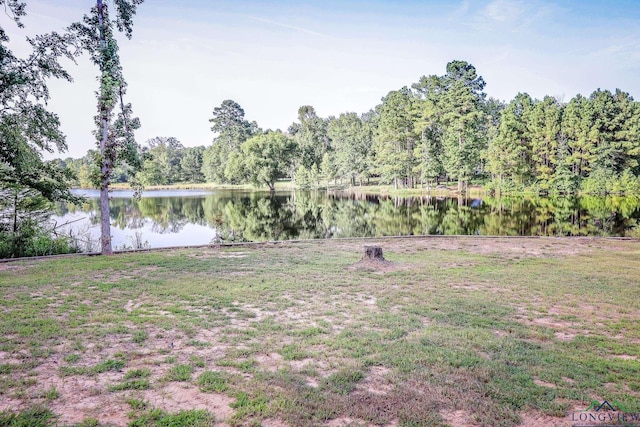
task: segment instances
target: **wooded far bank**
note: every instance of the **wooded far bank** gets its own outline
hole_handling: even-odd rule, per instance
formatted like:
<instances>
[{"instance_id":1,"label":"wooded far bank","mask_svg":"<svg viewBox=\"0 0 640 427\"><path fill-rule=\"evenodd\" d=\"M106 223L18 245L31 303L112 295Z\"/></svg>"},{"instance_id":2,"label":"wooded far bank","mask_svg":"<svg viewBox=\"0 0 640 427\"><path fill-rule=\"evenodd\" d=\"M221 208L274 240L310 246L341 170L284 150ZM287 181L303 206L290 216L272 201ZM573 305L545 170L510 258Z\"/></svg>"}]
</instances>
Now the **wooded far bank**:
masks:
<instances>
[{"instance_id":1,"label":"wooded far bank","mask_svg":"<svg viewBox=\"0 0 640 427\"><path fill-rule=\"evenodd\" d=\"M209 146L185 147L174 137L155 137L143 145L144 159L142 169L136 172L125 163L114 170L112 182L139 184L148 186L184 183L252 184L274 190L277 179L290 178L297 188L323 188L338 184L356 186L372 179L399 188L432 187L446 181L457 181L459 191L465 191L471 180L479 180L489 192L596 193L636 193L640 191L640 106L627 92L596 89L588 98L578 94L568 102L549 96L539 101L522 92L507 103L488 97L484 91L485 83L472 64L462 61L448 63L444 75L423 76L416 83L388 93L377 106L362 114L350 112L322 119L310 105L299 107L297 120L285 131L262 130L257 123L247 120L243 108L233 100L226 100L213 110L211 121L214 138ZM61 166L70 168L76 175L75 186L91 187L98 157L93 149L84 158L60 160Z\"/></svg>"}]
</instances>

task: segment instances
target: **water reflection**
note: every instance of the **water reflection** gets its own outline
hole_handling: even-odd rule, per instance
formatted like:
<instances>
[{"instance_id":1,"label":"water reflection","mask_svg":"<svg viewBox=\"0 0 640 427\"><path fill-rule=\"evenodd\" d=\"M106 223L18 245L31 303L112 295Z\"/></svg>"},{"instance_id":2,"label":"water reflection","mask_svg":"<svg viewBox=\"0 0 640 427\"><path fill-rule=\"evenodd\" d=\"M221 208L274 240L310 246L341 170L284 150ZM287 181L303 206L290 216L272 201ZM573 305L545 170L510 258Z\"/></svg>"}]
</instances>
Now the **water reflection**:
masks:
<instances>
[{"instance_id":1,"label":"water reflection","mask_svg":"<svg viewBox=\"0 0 640 427\"><path fill-rule=\"evenodd\" d=\"M142 232L151 246L202 244L212 240L227 241L252 241L429 234L436 235L456 235L621 236L638 222L640 202L637 197L513 197L472 199L462 198L357 196L319 192L269 193L228 191L211 193L169 192L159 194L148 192L138 202L128 193L115 192L111 202L112 227L123 235ZM85 223L97 227L99 218L97 197L89 197L85 205L80 207L64 204L58 206L58 224L84 215Z\"/></svg>"}]
</instances>

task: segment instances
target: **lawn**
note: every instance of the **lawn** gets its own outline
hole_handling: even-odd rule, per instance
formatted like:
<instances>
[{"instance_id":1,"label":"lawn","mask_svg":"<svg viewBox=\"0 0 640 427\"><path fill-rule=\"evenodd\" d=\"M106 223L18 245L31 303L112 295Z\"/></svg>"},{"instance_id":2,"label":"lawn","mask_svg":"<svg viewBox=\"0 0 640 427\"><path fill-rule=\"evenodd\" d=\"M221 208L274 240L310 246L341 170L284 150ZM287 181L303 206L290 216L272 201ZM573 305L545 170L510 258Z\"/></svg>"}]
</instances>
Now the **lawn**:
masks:
<instances>
[{"instance_id":1,"label":"lawn","mask_svg":"<svg viewBox=\"0 0 640 427\"><path fill-rule=\"evenodd\" d=\"M570 426L594 402L608 401L621 413L633 414L640 411L640 241L609 239L435 237L285 243L130 253L106 257L71 257L0 264L0 425L121 426L244 425L281 426ZM361 262L364 243L383 247L387 262Z\"/></svg>"}]
</instances>

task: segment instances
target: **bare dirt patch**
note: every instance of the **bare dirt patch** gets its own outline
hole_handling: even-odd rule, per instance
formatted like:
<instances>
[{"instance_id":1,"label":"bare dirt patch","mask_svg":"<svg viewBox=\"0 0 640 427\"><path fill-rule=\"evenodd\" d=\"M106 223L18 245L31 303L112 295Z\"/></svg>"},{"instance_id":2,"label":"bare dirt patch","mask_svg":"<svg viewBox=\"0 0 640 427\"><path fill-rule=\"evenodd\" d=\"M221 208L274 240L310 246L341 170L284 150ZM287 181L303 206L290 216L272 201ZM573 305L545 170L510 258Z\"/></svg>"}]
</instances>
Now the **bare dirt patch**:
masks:
<instances>
[{"instance_id":1,"label":"bare dirt patch","mask_svg":"<svg viewBox=\"0 0 640 427\"><path fill-rule=\"evenodd\" d=\"M9 273L7 272L15 273L17 272L26 270L27 267L23 265L19 265L14 263L8 262L1 262L0 265L0 272L4 273L5 272Z\"/></svg>"},{"instance_id":2,"label":"bare dirt patch","mask_svg":"<svg viewBox=\"0 0 640 427\"><path fill-rule=\"evenodd\" d=\"M374 425L370 424L363 420L349 417L340 417L329 421L325 423L325 427L374 427ZM386 427L394 427L398 424L394 422L385 426Z\"/></svg>"},{"instance_id":3,"label":"bare dirt patch","mask_svg":"<svg viewBox=\"0 0 640 427\"><path fill-rule=\"evenodd\" d=\"M622 354L618 354L620 355L611 355L610 357L612 358L626 360L638 360L638 356L632 355Z\"/></svg>"},{"instance_id":4,"label":"bare dirt patch","mask_svg":"<svg viewBox=\"0 0 640 427\"><path fill-rule=\"evenodd\" d=\"M548 382L543 381L537 378L534 378L533 382L537 385L542 387L553 388L557 388L556 384Z\"/></svg>"},{"instance_id":5,"label":"bare dirt patch","mask_svg":"<svg viewBox=\"0 0 640 427\"><path fill-rule=\"evenodd\" d=\"M458 410L450 411L444 410L439 412L443 420L448 424L452 426L461 427L476 427L480 425L473 420L473 416L466 411L462 410Z\"/></svg>"},{"instance_id":6,"label":"bare dirt patch","mask_svg":"<svg viewBox=\"0 0 640 427\"><path fill-rule=\"evenodd\" d=\"M529 411L524 413L520 413L522 420L520 427L568 427L573 425L574 423L571 422L570 417L553 417L546 415L540 413L536 411Z\"/></svg>"},{"instance_id":7,"label":"bare dirt patch","mask_svg":"<svg viewBox=\"0 0 640 427\"><path fill-rule=\"evenodd\" d=\"M530 238L487 238L475 236L429 236L422 238L414 238L409 246L404 239L388 240L384 242L385 249L396 252L409 253L426 250L445 250L449 251L462 250L472 253L485 254L496 254L501 257L512 258L516 256L523 258L553 256L568 256L584 254L605 247L610 248L611 244L598 239L586 238L577 238L566 239L550 237Z\"/></svg>"},{"instance_id":8,"label":"bare dirt patch","mask_svg":"<svg viewBox=\"0 0 640 427\"><path fill-rule=\"evenodd\" d=\"M355 271L362 271L373 272L382 274L399 270L402 267L397 263L385 260L377 260L363 259L347 267L348 270Z\"/></svg>"},{"instance_id":9,"label":"bare dirt patch","mask_svg":"<svg viewBox=\"0 0 640 427\"><path fill-rule=\"evenodd\" d=\"M283 366L283 358L280 354L276 353L271 353L267 354L259 354L254 357L262 370L269 372L275 372Z\"/></svg>"},{"instance_id":10,"label":"bare dirt patch","mask_svg":"<svg viewBox=\"0 0 640 427\"><path fill-rule=\"evenodd\" d=\"M578 335L589 335L589 331L578 329L574 323L550 317L542 317L531 319L529 319L523 315L516 317L518 320L527 325L534 326L540 326L552 329L555 337L559 340L564 341L571 341Z\"/></svg>"},{"instance_id":11,"label":"bare dirt patch","mask_svg":"<svg viewBox=\"0 0 640 427\"><path fill-rule=\"evenodd\" d=\"M277 419L266 419L261 422L261 426L264 427L290 427L286 423L281 420Z\"/></svg>"},{"instance_id":12,"label":"bare dirt patch","mask_svg":"<svg viewBox=\"0 0 640 427\"><path fill-rule=\"evenodd\" d=\"M170 412L177 412L181 410L198 409L202 409L207 410L214 414L217 420L225 420L233 415L233 409L229 406L234 400L225 395L216 393L206 393L200 392L197 388L190 384L182 383L168 383L166 386L156 389L140 392L141 396L153 406L162 408Z\"/></svg>"},{"instance_id":13,"label":"bare dirt patch","mask_svg":"<svg viewBox=\"0 0 640 427\"><path fill-rule=\"evenodd\" d=\"M392 391L394 386L392 382L388 378L390 371L388 368L380 366L376 366L371 368L369 373L364 380L357 384L357 389L359 389L375 395L385 395Z\"/></svg>"}]
</instances>

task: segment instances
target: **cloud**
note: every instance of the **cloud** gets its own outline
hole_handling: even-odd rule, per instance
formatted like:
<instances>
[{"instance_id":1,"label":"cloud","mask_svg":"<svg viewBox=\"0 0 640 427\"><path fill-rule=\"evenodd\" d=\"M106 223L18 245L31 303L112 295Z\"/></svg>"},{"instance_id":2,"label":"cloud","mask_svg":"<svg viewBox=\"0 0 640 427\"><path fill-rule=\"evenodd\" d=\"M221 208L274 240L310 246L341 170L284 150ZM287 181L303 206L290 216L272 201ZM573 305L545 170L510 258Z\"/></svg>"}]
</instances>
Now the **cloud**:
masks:
<instances>
[{"instance_id":1,"label":"cloud","mask_svg":"<svg viewBox=\"0 0 640 427\"><path fill-rule=\"evenodd\" d=\"M640 65L640 38L636 36L631 36L622 38L609 40L599 48L585 48L581 53L595 61L602 64L608 64L615 69L625 68L632 69L637 69Z\"/></svg>"},{"instance_id":2,"label":"cloud","mask_svg":"<svg viewBox=\"0 0 640 427\"><path fill-rule=\"evenodd\" d=\"M262 18L253 16L247 16L251 19L261 22L266 23L277 26L290 29L308 34L320 37L328 37L328 35L307 29L300 27L284 23L282 23Z\"/></svg>"},{"instance_id":3,"label":"cloud","mask_svg":"<svg viewBox=\"0 0 640 427\"><path fill-rule=\"evenodd\" d=\"M524 5L519 2L508 0L494 0L485 7L481 13L487 19L503 23L514 23L522 16L526 9Z\"/></svg>"},{"instance_id":4,"label":"cloud","mask_svg":"<svg viewBox=\"0 0 640 427\"><path fill-rule=\"evenodd\" d=\"M470 4L468 0L464 0L453 12L449 14L448 18L448 22L452 22L460 18L465 16L469 11L470 7Z\"/></svg>"},{"instance_id":5,"label":"cloud","mask_svg":"<svg viewBox=\"0 0 640 427\"><path fill-rule=\"evenodd\" d=\"M493 31L494 30L514 32L522 32L539 23L561 12L563 9L551 3L543 1L530 1L526 2L519 0L492 0L484 7L478 11L472 21L472 25L477 29Z\"/></svg>"}]
</instances>

